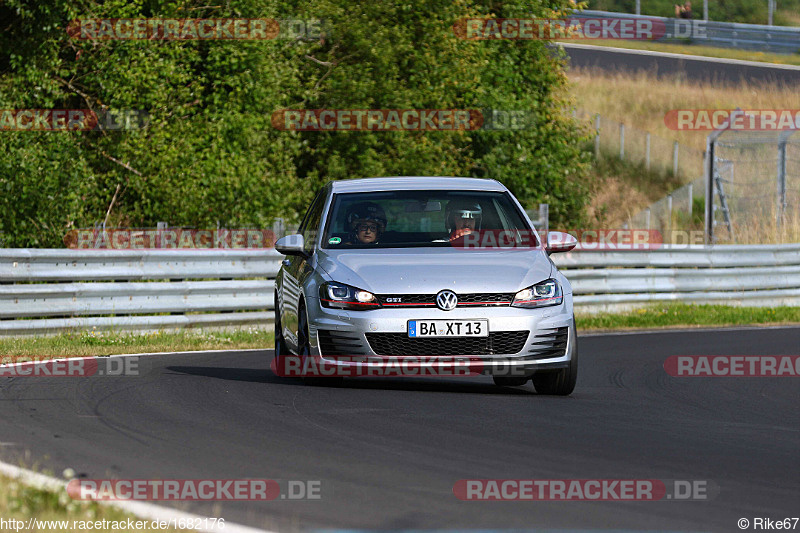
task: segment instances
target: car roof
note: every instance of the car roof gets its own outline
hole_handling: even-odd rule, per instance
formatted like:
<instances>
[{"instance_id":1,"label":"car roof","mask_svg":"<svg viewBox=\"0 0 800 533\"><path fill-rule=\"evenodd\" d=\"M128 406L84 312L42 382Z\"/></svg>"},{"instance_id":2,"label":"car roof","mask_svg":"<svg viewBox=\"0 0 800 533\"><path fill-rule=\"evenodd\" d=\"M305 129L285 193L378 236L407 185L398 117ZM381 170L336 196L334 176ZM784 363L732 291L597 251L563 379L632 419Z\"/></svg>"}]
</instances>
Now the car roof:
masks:
<instances>
[{"instance_id":1,"label":"car roof","mask_svg":"<svg viewBox=\"0 0 800 533\"><path fill-rule=\"evenodd\" d=\"M334 193L366 192L396 190L434 190L438 189L459 190L474 190L506 192L507 188L495 179L455 177L428 177L396 176L390 177L359 178L329 182Z\"/></svg>"}]
</instances>

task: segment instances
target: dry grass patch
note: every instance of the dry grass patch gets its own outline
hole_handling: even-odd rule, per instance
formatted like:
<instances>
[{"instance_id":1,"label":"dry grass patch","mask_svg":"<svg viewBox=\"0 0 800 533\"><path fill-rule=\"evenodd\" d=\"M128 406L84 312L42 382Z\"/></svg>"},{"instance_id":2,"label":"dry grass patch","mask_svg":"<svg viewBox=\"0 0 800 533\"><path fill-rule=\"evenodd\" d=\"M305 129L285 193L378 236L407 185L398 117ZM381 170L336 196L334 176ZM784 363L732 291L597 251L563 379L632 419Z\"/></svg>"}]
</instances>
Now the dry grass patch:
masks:
<instances>
[{"instance_id":1,"label":"dry grass patch","mask_svg":"<svg viewBox=\"0 0 800 533\"><path fill-rule=\"evenodd\" d=\"M738 107L754 109L796 109L798 104L797 88L767 84L744 83L739 85L709 84L690 81L677 77L659 79L651 73L643 72L635 74L609 73L593 69L576 69L569 70L570 90L579 108L592 113L599 113L603 116L699 150L704 150L706 138L709 132L697 131L676 131L665 127L664 116L668 111L676 109L734 109Z\"/></svg>"}]
</instances>

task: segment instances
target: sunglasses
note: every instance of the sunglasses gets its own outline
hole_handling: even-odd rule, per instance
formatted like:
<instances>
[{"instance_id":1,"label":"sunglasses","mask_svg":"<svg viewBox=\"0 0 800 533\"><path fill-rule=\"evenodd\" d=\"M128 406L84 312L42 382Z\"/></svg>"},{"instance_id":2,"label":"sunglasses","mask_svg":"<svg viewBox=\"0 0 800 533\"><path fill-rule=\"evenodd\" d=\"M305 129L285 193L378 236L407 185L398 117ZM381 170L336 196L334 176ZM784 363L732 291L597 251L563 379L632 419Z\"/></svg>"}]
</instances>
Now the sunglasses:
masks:
<instances>
[{"instance_id":1,"label":"sunglasses","mask_svg":"<svg viewBox=\"0 0 800 533\"><path fill-rule=\"evenodd\" d=\"M369 230L371 232L376 233L379 227L375 224L358 224L357 228L359 232L364 232Z\"/></svg>"}]
</instances>

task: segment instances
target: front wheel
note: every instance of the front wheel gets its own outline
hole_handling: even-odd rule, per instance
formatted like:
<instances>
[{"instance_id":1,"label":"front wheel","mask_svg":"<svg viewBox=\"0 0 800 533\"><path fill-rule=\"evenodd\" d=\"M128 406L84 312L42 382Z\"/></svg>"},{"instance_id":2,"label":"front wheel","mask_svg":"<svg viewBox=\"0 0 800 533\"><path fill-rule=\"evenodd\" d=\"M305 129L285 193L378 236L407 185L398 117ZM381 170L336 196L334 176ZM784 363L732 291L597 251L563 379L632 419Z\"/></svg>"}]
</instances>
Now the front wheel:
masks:
<instances>
[{"instance_id":1,"label":"front wheel","mask_svg":"<svg viewBox=\"0 0 800 533\"><path fill-rule=\"evenodd\" d=\"M571 357L568 367L554 371L541 371L533 375L532 381L537 393L545 395L568 395L573 392L576 384L578 368L578 358L577 335L574 318L571 329L570 350Z\"/></svg>"},{"instance_id":2,"label":"front wheel","mask_svg":"<svg viewBox=\"0 0 800 533\"><path fill-rule=\"evenodd\" d=\"M287 345L284 338L281 320L281 315L277 292L274 298L274 305L275 311L274 322L275 330L274 357L271 366L272 371L277 375L282 377L286 376L286 370L287 358L291 356Z\"/></svg>"}]
</instances>

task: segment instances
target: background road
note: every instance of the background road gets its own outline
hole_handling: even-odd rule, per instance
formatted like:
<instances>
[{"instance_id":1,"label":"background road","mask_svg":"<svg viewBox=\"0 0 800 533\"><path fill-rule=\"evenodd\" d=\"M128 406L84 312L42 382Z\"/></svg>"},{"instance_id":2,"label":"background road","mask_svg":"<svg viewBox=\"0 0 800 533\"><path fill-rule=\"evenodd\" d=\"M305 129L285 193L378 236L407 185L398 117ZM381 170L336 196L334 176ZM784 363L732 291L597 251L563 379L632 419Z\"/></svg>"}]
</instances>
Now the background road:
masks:
<instances>
[{"instance_id":1,"label":"background road","mask_svg":"<svg viewBox=\"0 0 800 533\"><path fill-rule=\"evenodd\" d=\"M499 389L487 378L350 380L344 388L309 387L296 380L278 379L268 371L270 352L202 353L141 358L141 377L3 378L0 382L0 455L6 462L23 462L59 473L69 466L88 478L265 478L322 481L321 501L223 502L177 505L184 510L259 527L286 530L324 528L432 529L443 528L541 528L736 531L738 518L800 516L800 381L796 378L670 378L661 364L668 355L786 355L800 352L800 328L582 337L580 344L581 369L576 392L567 398L536 396L531 386ZM710 501L606 502L468 502L457 500L451 491L456 480L473 478L535 478L542 479L641 478L705 480L719 487L719 494Z\"/></svg>"},{"instance_id":2,"label":"background road","mask_svg":"<svg viewBox=\"0 0 800 533\"><path fill-rule=\"evenodd\" d=\"M567 43L563 45L570 59L569 64L574 67L595 68L612 72L623 72L627 73L641 71L655 72L659 77L668 76L680 76L689 80L710 82L739 83L743 81L761 83L776 82L791 86L800 85L800 67L753 62L729 60L677 54L641 51Z\"/></svg>"}]
</instances>

